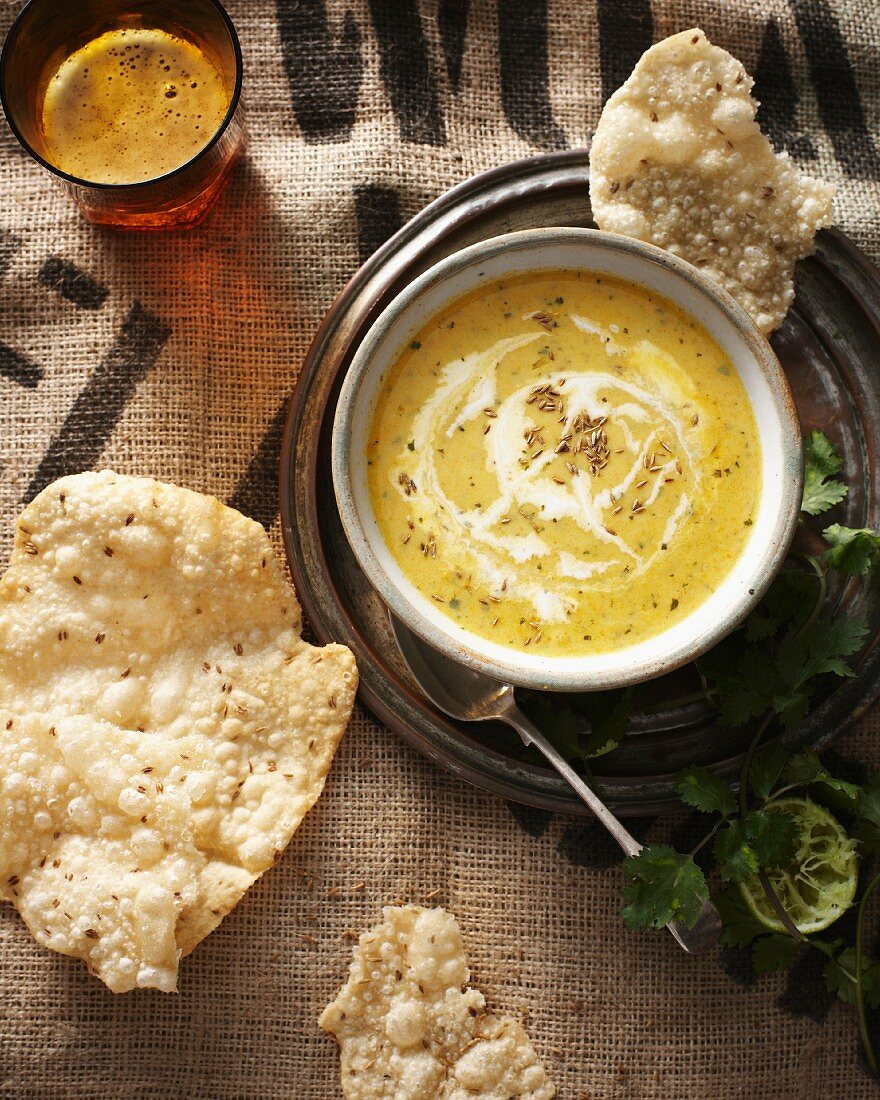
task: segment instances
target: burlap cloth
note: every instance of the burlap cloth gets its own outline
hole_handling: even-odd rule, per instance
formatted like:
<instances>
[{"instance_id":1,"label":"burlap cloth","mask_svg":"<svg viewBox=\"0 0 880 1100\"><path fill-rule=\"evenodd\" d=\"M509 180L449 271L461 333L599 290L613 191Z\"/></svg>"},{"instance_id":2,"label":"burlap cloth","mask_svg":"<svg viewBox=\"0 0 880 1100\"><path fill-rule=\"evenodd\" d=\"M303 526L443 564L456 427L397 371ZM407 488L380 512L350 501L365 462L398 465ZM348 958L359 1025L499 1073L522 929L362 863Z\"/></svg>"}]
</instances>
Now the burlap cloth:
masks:
<instances>
[{"instance_id":1,"label":"burlap cloth","mask_svg":"<svg viewBox=\"0 0 880 1100\"><path fill-rule=\"evenodd\" d=\"M838 221L875 259L880 249L880 17L876 0L654 0L590 0L482 0L356 0L238 0L230 6L245 49L250 151L217 211L190 235L122 236L93 230L1 128L0 194L0 557L8 555L14 516L24 498L55 474L101 465L164 478L232 500L276 531L276 465L280 411L319 319L366 251L440 192L477 171L547 148L587 144L602 103L650 40L698 24L757 72L766 126L804 164L839 184ZM617 855L592 824L519 811L436 770L359 710L341 747L325 792L279 863L183 965L179 996L142 992L113 997L79 963L38 949L11 908L0 911L0 1092L6 1097L254 1097L328 1100L339 1095L337 1050L315 1019L344 977L352 948L344 930L365 928L393 898L445 904L462 922L477 983L499 1009L528 1014L530 1031L564 1098L864 1098L877 1088L861 1070L854 1014L828 998L812 962L793 973L755 979L736 954L688 960L666 935L632 936L620 924ZM840 752L870 764L879 762L877 714L840 742ZM660 819L642 827L652 839L667 839L676 825ZM19 4L2 3L2 32Z\"/></svg>"}]
</instances>

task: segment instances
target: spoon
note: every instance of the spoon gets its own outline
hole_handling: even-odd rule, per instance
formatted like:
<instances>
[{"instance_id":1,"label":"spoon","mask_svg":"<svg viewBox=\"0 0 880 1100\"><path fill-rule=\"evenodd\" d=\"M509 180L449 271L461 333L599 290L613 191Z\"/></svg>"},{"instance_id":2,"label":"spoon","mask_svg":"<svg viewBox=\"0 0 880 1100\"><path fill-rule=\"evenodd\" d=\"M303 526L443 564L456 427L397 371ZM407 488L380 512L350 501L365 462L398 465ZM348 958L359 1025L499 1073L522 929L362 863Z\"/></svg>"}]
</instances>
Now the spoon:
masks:
<instances>
[{"instance_id":1,"label":"spoon","mask_svg":"<svg viewBox=\"0 0 880 1100\"><path fill-rule=\"evenodd\" d=\"M596 794L569 764L563 756L517 707L513 685L499 682L444 655L423 641L390 613L392 629L406 665L426 696L441 710L453 718L466 721L501 720L515 729L526 746L534 746L567 782L629 856L636 855L643 847L610 811ZM708 899L704 904L693 928L687 928L682 922L674 920L665 926L686 953L695 954L706 952L717 942L721 931L720 914Z\"/></svg>"}]
</instances>

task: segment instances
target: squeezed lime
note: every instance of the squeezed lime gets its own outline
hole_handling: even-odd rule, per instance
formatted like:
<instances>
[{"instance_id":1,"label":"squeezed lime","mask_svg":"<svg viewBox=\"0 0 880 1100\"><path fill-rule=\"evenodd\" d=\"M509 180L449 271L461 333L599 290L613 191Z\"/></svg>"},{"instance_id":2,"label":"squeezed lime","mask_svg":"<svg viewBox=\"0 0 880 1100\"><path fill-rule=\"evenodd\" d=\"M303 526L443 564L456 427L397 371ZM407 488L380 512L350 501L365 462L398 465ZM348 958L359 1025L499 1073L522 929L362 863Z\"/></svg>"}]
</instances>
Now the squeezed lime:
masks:
<instances>
[{"instance_id":1,"label":"squeezed lime","mask_svg":"<svg viewBox=\"0 0 880 1100\"><path fill-rule=\"evenodd\" d=\"M836 921L853 904L858 878L858 860L855 843L832 814L809 799L793 797L773 802L765 807L766 813L789 813L796 819L799 830L798 844L793 860L783 869L765 871L787 914L800 932L805 935L821 931ZM767 897L757 875L753 875L739 884L745 902L758 921L774 932L786 932L785 927Z\"/></svg>"}]
</instances>

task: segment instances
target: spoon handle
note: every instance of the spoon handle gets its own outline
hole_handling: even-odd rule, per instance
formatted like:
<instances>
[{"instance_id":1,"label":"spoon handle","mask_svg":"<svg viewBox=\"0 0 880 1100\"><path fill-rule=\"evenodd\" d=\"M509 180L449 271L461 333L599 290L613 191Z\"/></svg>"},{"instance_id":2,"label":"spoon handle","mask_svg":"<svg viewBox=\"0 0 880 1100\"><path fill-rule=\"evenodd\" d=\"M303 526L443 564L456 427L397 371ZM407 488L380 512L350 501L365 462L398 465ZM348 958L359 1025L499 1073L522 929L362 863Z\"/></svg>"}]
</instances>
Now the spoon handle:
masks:
<instances>
[{"instance_id":1,"label":"spoon handle","mask_svg":"<svg viewBox=\"0 0 880 1100\"><path fill-rule=\"evenodd\" d=\"M626 854L632 856L638 854L643 847L611 812L593 790L570 765L564 757L519 709L510 697L499 716L515 729L526 746L534 746L569 784L618 843ZM707 899L693 928L689 929L681 921L672 921L666 926L676 941L687 953L696 954L706 951L716 943L721 931L720 915L712 903Z\"/></svg>"}]
</instances>

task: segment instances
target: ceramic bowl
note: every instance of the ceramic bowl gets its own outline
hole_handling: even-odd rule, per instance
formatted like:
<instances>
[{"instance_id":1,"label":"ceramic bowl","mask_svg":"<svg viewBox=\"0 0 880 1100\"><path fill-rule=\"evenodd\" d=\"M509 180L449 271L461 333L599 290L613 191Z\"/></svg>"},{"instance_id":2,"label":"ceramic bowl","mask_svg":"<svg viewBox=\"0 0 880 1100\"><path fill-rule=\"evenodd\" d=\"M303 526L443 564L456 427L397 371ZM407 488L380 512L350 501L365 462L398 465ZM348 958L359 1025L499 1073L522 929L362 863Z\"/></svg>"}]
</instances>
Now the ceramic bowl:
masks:
<instances>
[{"instance_id":1,"label":"ceramic bowl","mask_svg":"<svg viewBox=\"0 0 880 1100\"><path fill-rule=\"evenodd\" d=\"M795 409L782 368L768 343L744 310L721 288L694 267L663 250L632 239L588 229L550 227L499 236L461 250L439 262L404 288L378 316L357 350L343 384L334 421L331 458L334 485L344 530L362 569L389 609L430 645L499 680L521 686L553 691L585 691L621 687L666 674L708 650L739 624L759 600L786 556L798 520L803 474L801 438ZM398 566L375 519L368 490L366 451L371 421L384 378L405 346L433 315L474 289L515 274L552 270L579 270L619 277L665 297L703 325L724 351L742 379L753 408L762 451L763 485L757 510L745 549L715 591L685 618L660 633L631 646L602 653L556 658L500 645L460 627L417 590Z\"/></svg>"}]
</instances>

